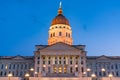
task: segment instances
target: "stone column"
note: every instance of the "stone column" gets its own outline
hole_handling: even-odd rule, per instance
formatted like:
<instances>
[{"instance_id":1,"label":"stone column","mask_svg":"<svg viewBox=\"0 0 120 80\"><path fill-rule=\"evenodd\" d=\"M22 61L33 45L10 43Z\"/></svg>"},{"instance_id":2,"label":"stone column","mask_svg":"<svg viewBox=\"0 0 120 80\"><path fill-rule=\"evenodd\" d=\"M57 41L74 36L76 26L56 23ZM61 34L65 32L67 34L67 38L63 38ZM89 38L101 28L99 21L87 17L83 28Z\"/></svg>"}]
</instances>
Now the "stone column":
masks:
<instances>
[{"instance_id":1,"label":"stone column","mask_svg":"<svg viewBox=\"0 0 120 80\"><path fill-rule=\"evenodd\" d=\"M67 56L67 62L68 60L67 69L67 73L70 73L70 56Z\"/></svg>"}]
</instances>

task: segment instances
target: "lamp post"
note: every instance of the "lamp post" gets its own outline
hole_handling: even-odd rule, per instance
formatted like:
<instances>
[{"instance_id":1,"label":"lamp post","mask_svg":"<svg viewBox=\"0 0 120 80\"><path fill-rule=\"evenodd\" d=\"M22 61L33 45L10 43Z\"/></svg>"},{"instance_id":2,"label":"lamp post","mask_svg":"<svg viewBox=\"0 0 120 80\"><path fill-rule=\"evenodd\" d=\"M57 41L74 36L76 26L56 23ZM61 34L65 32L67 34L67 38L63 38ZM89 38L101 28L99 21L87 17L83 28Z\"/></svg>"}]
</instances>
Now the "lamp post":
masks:
<instances>
[{"instance_id":1,"label":"lamp post","mask_svg":"<svg viewBox=\"0 0 120 80\"><path fill-rule=\"evenodd\" d=\"M34 73L35 75L36 78L38 74L37 72Z\"/></svg>"},{"instance_id":2,"label":"lamp post","mask_svg":"<svg viewBox=\"0 0 120 80\"><path fill-rule=\"evenodd\" d=\"M9 80L11 79L9 78L13 76L12 73L9 73L8 76Z\"/></svg>"},{"instance_id":3,"label":"lamp post","mask_svg":"<svg viewBox=\"0 0 120 80\"><path fill-rule=\"evenodd\" d=\"M30 75L33 76L33 74L34 68L30 68Z\"/></svg>"},{"instance_id":4,"label":"lamp post","mask_svg":"<svg viewBox=\"0 0 120 80\"><path fill-rule=\"evenodd\" d=\"M29 80L29 76L30 76L27 72L25 75L26 80Z\"/></svg>"},{"instance_id":5,"label":"lamp post","mask_svg":"<svg viewBox=\"0 0 120 80\"><path fill-rule=\"evenodd\" d=\"M110 74L107 76L111 79L109 80L112 80L113 75L111 74Z\"/></svg>"},{"instance_id":6,"label":"lamp post","mask_svg":"<svg viewBox=\"0 0 120 80\"><path fill-rule=\"evenodd\" d=\"M104 72L106 71L105 68L103 68L101 69L102 73L102 77L104 77Z\"/></svg>"},{"instance_id":7,"label":"lamp post","mask_svg":"<svg viewBox=\"0 0 120 80\"><path fill-rule=\"evenodd\" d=\"M96 76L95 74L91 74L92 80L93 80L97 77Z\"/></svg>"},{"instance_id":8,"label":"lamp post","mask_svg":"<svg viewBox=\"0 0 120 80\"><path fill-rule=\"evenodd\" d=\"M89 72L92 70L89 68L87 68L87 75L89 78Z\"/></svg>"}]
</instances>

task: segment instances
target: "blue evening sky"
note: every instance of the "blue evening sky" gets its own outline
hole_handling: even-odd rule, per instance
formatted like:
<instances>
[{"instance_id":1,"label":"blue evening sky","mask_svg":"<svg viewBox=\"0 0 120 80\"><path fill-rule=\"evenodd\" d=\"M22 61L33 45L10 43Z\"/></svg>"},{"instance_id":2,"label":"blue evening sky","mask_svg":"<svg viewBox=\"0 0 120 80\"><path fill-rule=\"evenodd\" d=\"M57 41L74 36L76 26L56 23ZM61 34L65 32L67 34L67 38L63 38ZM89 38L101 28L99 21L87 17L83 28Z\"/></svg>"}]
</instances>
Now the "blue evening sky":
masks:
<instances>
[{"instance_id":1,"label":"blue evening sky","mask_svg":"<svg viewBox=\"0 0 120 80\"><path fill-rule=\"evenodd\" d=\"M57 15L57 12L59 5L60 0L0 0L0 56L14 56L19 54L21 55L28 56L32 55L35 50L35 45L42 44L47 44L48 35L48 31L51 24L52 19ZM94 56L98 55L120 56L120 0L62 0L62 6L64 15L66 16L69 21L72 28L74 44L82 44L86 45L86 47L87 55L91 55Z\"/></svg>"}]
</instances>

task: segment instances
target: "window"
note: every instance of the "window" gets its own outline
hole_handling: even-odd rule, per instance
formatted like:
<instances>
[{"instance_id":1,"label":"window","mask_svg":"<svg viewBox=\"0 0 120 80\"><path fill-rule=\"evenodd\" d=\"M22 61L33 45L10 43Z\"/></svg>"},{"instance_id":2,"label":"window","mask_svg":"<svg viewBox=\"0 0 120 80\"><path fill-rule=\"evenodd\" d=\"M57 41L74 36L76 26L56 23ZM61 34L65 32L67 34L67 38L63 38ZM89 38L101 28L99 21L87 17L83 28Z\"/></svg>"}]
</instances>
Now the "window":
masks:
<instances>
[{"instance_id":1,"label":"window","mask_svg":"<svg viewBox=\"0 0 120 80\"><path fill-rule=\"evenodd\" d=\"M51 57L48 58L51 59Z\"/></svg>"},{"instance_id":2,"label":"window","mask_svg":"<svg viewBox=\"0 0 120 80\"><path fill-rule=\"evenodd\" d=\"M2 76L3 72L1 71L0 75Z\"/></svg>"},{"instance_id":3,"label":"window","mask_svg":"<svg viewBox=\"0 0 120 80\"><path fill-rule=\"evenodd\" d=\"M53 33L53 37L55 37L55 33Z\"/></svg>"},{"instance_id":4,"label":"window","mask_svg":"<svg viewBox=\"0 0 120 80\"><path fill-rule=\"evenodd\" d=\"M43 64L45 64L45 61L43 61Z\"/></svg>"},{"instance_id":5,"label":"window","mask_svg":"<svg viewBox=\"0 0 120 80\"><path fill-rule=\"evenodd\" d=\"M37 61L37 65L38 64L41 62Z\"/></svg>"},{"instance_id":6,"label":"window","mask_svg":"<svg viewBox=\"0 0 120 80\"><path fill-rule=\"evenodd\" d=\"M76 64L78 64L78 61L76 61Z\"/></svg>"},{"instance_id":7,"label":"window","mask_svg":"<svg viewBox=\"0 0 120 80\"><path fill-rule=\"evenodd\" d=\"M9 64L9 69L11 69L11 64Z\"/></svg>"},{"instance_id":8,"label":"window","mask_svg":"<svg viewBox=\"0 0 120 80\"><path fill-rule=\"evenodd\" d=\"M23 69L23 64L21 64L21 69Z\"/></svg>"},{"instance_id":9,"label":"window","mask_svg":"<svg viewBox=\"0 0 120 80\"><path fill-rule=\"evenodd\" d=\"M64 61L64 64L66 64L66 61Z\"/></svg>"},{"instance_id":10,"label":"window","mask_svg":"<svg viewBox=\"0 0 120 80\"><path fill-rule=\"evenodd\" d=\"M52 37L52 34L49 36Z\"/></svg>"},{"instance_id":11,"label":"window","mask_svg":"<svg viewBox=\"0 0 120 80\"><path fill-rule=\"evenodd\" d=\"M25 64L25 69L27 69L27 64Z\"/></svg>"},{"instance_id":12,"label":"window","mask_svg":"<svg viewBox=\"0 0 120 80\"><path fill-rule=\"evenodd\" d=\"M57 61L55 61L55 64L57 64Z\"/></svg>"},{"instance_id":13,"label":"window","mask_svg":"<svg viewBox=\"0 0 120 80\"><path fill-rule=\"evenodd\" d=\"M118 68L117 63L115 66L117 70Z\"/></svg>"},{"instance_id":14,"label":"window","mask_svg":"<svg viewBox=\"0 0 120 80\"><path fill-rule=\"evenodd\" d=\"M76 67L76 72L78 72L78 67Z\"/></svg>"},{"instance_id":15,"label":"window","mask_svg":"<svg viewBox=\"0 0 120 80\"><path fill-rule=\"evenodd\" d=\"M48 61L48 64L50 64L50 61Z\"/></svg>"},{"instance_id":16,"label":"window","mask_svg":"<svg viewBox=\"0 0 120 80\"><path fill-rule=\"evenodd\" d=\"M54 58L57 59L57 57Z\"/></svg>"},{"instance_id":17,"label":"window","mask_svg":"<svg viewBox=\"0 0 120 80\"><path fill-rule=\"evenodd\" d=\"M19 63L17 66L17 69L19 69Z\"/></svg>"},{"instance_id":18,"label":"window","mask_svg":"<svg viewBox=\"0 0 120 80\"><path fill-rule=\"evenodd\" d=\"M59 32L59 36L62 36L62 32Z\"/></svg>"},{"instance_id":19,"label":"window","mask_svg":"<svg viewBox=\"0 0 120 80\"><path fill-rule=\"evenodd\" d=\"M3 69L4 65L3 67L3 63L1 66L1 69Z\"/></svg>"},{"instance_id":20,"label":"window","mask_svg":"<svg viewBox=\"0 0 120 80\"><path fill-rule=\"evenodd\" d=\"M45 71L45 67L41 68L44 70L42 71Z\"/></svg>"},{"instance_id":21,"label":"window","mask_svg":"<svg viewBox=\"0 0 120 80\"><path fill-rule=\"evenodd\" d=\"M45 59L45 57L42 58Z\"/></svg>"},{"instance_id":22,"label":"window","mask_svg":"<svg viewBox=\"0 0 120 80\"><path fill-rule=\"evenodd\" d=\"M111 65L111 69L113 69L113 65Z\"/></svg>"},{"instance_id":23,"label":"window","mask_svg":"<svg viewBox=\"0 0 120 80\"><path fill-rule=\"evenodd\" d=\"M68 36L70 39L70 34Z\"/></svg>"},{"instance_id":24,"label":"window","mask_svg":"<svg viewBox=\"0 0 120 80\"><path fill-rule=\"evenodd\" d=\"M70 64L72 64L72 61L70 61Z\"/></svg>"},{"instance_id":25,"label":"window","mask_svg":"<svg viewBox=\"0 0 120 80\"><path fill-rule=\"evenodd\" d=\"M61 64L61 61L59 61L59 64Z\"/></svg>"},{"instance_id":26,"label":"window","mask_svg":"<svg viewBox=\"0 0 120 80\"><path fill-rule=\"evenodd\" d=\"M37 58L40 59L40 57Z\"/></svg>"},{"instance_id":27,"label":"window","mask_svg":"<svg viewBox=\"0 0 120 80\"><path fill-rule=\"evenodd\" d=\"M66 32L66 38L68 34Z\"/></svg>"},{"instance_id":28,"label":"window","mask_svg":"<svg viewBox=\"0 0 120 80\"><path fill-rule=\"evenodd\" d=\"M15 69L15 63L13 66L13 69Z\"/></svg>"},{"instance_id":29,"label":"window","mask_svg":"<svg viewBox=\"0 0 120 80\"><path fill-rule=\"evenodd\" d=\"M20 75L21 77L23 74L21 70Z\"/></svg>"},{"instance_id":30,"label":"window","mask_svg":"<svg viewBox=\"0 0 120 80\"><path fill-rule=\"evenodd\" d=\"M4 72L4 76L6 76L6 72Z\"/></svg>"},{"instance_id":31,"label":"window","mask_svg":"<svg viewBox=\"0 0 120 80\"><path fill-rule=\"evenodd\" d=\"M49 66L48 68L48 73L50 73L51 72L51 68Z\"/></svg>"},{"instance_id":32,"label":"window","mask_svg":"<svg viewBox=\"0 0 120 80\"><path fill-rule=\"evenodd\" d=\"M70 71L72 74L72 67L70 67Z\"/></svg>"},{"instance_id":33,"label":"window","mask_svg":"<svg viewBox=\"0 0 120 80\"><path fill-rule=\"evenodd\" d=\"M83 64L83 61L81 61L81 64Z\"/></svg>"},{"instance_id":34,"label":"window","mask_svg":"<svg viewBox=\"0 0 120 80\"><path fill-rule=\"evenodd\" d=\"M61 57L58 58L61 59Z\"/></svg>"},{"instance_id":35,"label":"window","mask_svg":"<svg viewBox=\"0 0 120 80\"><path fill-rule=\"evenodd\" d=\"M84 68L82 66L81 70L83 74L84 71Z\"/></svg>"},{"instance_id":36,"label":"window","mask_svg":"<svg viewBox=\"0 0 120 80\"><path fill-rule=\"evenodd\" d=\"M37 67L37 72L39 72L39 67Z\"/></svg>"}]
</instances>

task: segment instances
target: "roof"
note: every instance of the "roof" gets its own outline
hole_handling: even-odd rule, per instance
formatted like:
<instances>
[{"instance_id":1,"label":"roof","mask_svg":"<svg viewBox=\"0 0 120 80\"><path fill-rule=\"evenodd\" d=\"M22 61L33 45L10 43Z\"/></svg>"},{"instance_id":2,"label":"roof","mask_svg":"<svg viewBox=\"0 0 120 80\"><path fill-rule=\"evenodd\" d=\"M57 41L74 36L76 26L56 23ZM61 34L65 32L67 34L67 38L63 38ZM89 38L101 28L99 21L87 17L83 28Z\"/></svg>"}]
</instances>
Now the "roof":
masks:
<instances>
[{"instance_id":1,"label":"roof","mask_svg":"<svg viewBox=\"0 0 120 80\"><path fill-rule=\"evenodd\" d=\"M86 45L69 45L61 42L57 42L59 43L56 43L52 45L36 45L37 49L38 50L40 50L51 46L61 43L59 44L64 44L69 46L80 50L84 50L85 46Z\"/></svg>"},{"instance_id":2,"label":"roof","mask_svg":"<svg viewBox=\"0 0 120 80\"><path fill-rule=\"evenodd\" d=\"M15 56L0 56L0 59L13 59L17 57L19 57L23 58L27 60L31 60L34 59L34 56L24 56L19 55Z\"/></svg>"},{"instance_id":3,"label":"roof","mask_svg":"<svg viewBox=\"0 0 120 80\"><path fill-rule=\"evenodd\" d=\"M120 60L120 56L110 56L103 55L99 56L87 56L87 60L95 60L99 58L103 57L113 60Z\"/></svg>"}]
</instances>

